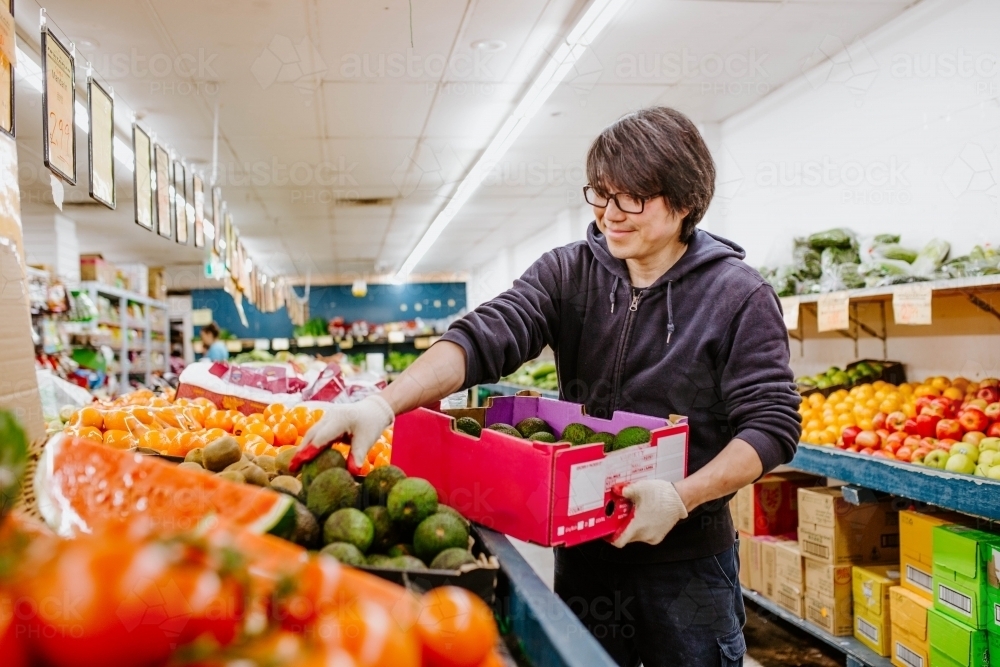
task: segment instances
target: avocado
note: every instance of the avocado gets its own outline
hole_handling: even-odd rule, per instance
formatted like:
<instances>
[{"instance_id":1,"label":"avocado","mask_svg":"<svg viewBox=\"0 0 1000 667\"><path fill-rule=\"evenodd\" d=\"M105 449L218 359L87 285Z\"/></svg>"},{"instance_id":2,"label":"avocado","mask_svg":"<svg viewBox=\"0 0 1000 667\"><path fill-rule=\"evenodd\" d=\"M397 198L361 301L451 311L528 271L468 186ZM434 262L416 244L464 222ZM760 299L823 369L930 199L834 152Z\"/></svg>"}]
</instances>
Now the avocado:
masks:
<instances>
[{"instance_id":1,"label":"avocado","mask_svg":"<svg viewBox=\"0 0 1000 667\"><path fill-rule=\"evenodd\" d=\"M467 549L463 548L453 547L442 551L430 562L430 569L453 570L457 570L463 565L476 563L477 561Z\"/></svg>"},{"instance_id":2,"label":"avocado","mask_svg":"<svg viewBox=\"0 0 1000 667\"><path fill-rule=\"evenodd\" d=\"M497 423L486 427L490 430L502 433L517 438L522 438L521 433L517 429L510 425L501 423Z\"/></svg>"},{"instance_id":3,"label":"avocado","mask_svg":"<svg viewBox=\"0 0 1000 667\"><path fill-rule=\"evenodd\" d=\"M403 555L391 559L386 566L394 569L407 570L426 570L427 568L426 564L418 558L408 555Z\"/></svg>"},{"instance_id":4,"label":"avocado","mask_svg":"<svg viewBox=\"0 0 1000 667\"><path fill-rule=\"evenodd\" d=\"M842 371L839 371L829 378L834 385L846 385L850 383L850 379L847 373Z\"/></svg>"},{"instance_id":5,"label":"avocado","mask_svg":"<svg viewBox=\"0 0 1000 667\"><path fill-rule=\"evenodd\" d=\"M399 537L385 507L380 505L371 505L363 511L372 523L374 530L374 535L372 544L372 548L380 551L384 551L399 541Z\"/></svg>"},{"instance_id":6,"label":"avocado","mask_svg":"<svg viewBox=\"0 0 1000 667\"><path fill-rule=\"evenodd\" d=\"M367 551L371 545L374 537L374 528L369 518L362 512L352 507L338 510L329 516L324 524L323 531L323 540L325 544L336 542L347 542L353 544L363 553Z\"/></svg>"},{"instance_id":7,"label":"avocado","mask_svg":"<svg viewBox=\"0 0 1000 667\"><path fill-rule=\"evenodd\" d=\"M413 546L410 544L400 543L402 544L397 544L389 548L386 553L391 557L396 557L408 555L413 556L414 552Z\"/></svg>"},{"instance_id":8,"label":"avocado","mask_svg":"<svg viewBox=\"0 0 1000 667\"><path fill-rule=\"evenodd\" d=\"M571 423L565 427L559 439L567 441L572 445L580 445L588 442L590 437L596 433L589 427L579 423Z\"/></svg>"},{"instance_id":9,"label":"avocado","mask_svg":"<svg viewBox=\"0 0 1000 667\"><path fill-rule=\"evenodd\" d=\"M553 429L543 420L536 417L529 417L520 421L515 427L518 432L525 438L530 438L534 433L545 432L551 433Z\"/></svg>"},{"instance_id":10,"label":"avocado","mask_svg":"<svg viewBox=\"0 0 1000 667\"><path fill-rule=\"evenodd\" d=\"M450 514L439 513L431 516L421 522L415 530L413 544L417 556L428 563L439 553L445 549L454 547L463 548L468 548L469 533L464 523Z\"/></svg>"},{"instance_id":11,"label":"avocado","mask_svg":"<svg viewBox=\"0 0 1000 667\"><path fill-rule=\"evenodd\" d=\"M288 539L293 542L307 549L314 549L320 546L321 530L318 522L313 514L303 504L297 500L294 501L295 521L294 527L291 534Z\"/></svg>"},{"instance_id":12,"label":"avocado","mask_svg":"<svg viewBox=\"0 0 1000 667\"><path fill-rule=\"evenodd\" d=\"M598 443L603 443L605 452L612 451L616 435L609 432L597 432L588 438L586 444Z\"/></svg>"},{"instance_id":13,"label":"avocado","mask_svg":"<svg viewBox=\"0 0 1000 667\"><path fill-rule=\"evenodd\" d=\"M393 561L393 557L382 554L373 554L367 557L366 562L367 565L373 567L382 567L384 568L391 567L390 563Z\"/></svg>"},{"instance_id":14,"label":"avocado","mask_svg":"<svg viewBox=\"0 0 1000 667\"><path fill-rule=\"evenodd\" d=\"M305 501L305 495L302 483L298 478L287 475L278 475L271 480L269 485L271 489L279 492L288 494L301 501Z\"/></svg>"},{"instance_id":15,"label":"avocado","mask_svg":"<svg viewBox=\"0 0 1000 667\"><path fill-rule=\"evenodd\" d=\"M364 555L355 545L344 542L333 542L322 548L321 553L331 556L341 563L347 565L357 567L366 565L366 560Z\"/></svg>"},{"instance_id":16,"label":"avocado","mask_svg":"<svg viewBox=\"0 0 1000 667\"><path fill-rule=\"evenodd\" d=\"M314 480L323 472L330 469L342 469L346 470L346 461L342 455L336 450L331 447L325 450L312 460L302 465L299 476L305 488L310 488Z\"/></svg>"},{"instance_id":17,"label":"avocado","mask_svg":"<svg viewBox=\"0 0 1000 667\"><path fill-rule=\"evenodd\" d=\"M474 437L478 438L481 434L482 428L476 420L470 417L461 417L456 420L455 425L458 430Z\"/></svg>"},{"instance_id":18,"label":"avocado","mask_svg":"<svg viewBox=\"0 0 1000 667\"><path fill-rule=\"evenodd\" d=\"M436 513L441 514L449 514L461 520L467 528L470 526L470 521L453 508L445 504L439 503L437 509Z\"/></svg>"},{"instance_id":19,"label":"avocado","mask_svg":"<svg viewBox=\"0 0 1000 667\"><path fill-rule=\"evenodd\" d=\"M388 497L387 506L390 518L403 526L412 528L437 511L438 501L437 493L433 486L424 479L416 478L408 478L398 482L391 490Z\"/></svg>"},{"instance_id":20,"label":"avocado","mask_svg":"<svg viewBox=\"0 0 1000 667\"><path fill-rule=\"evenodd\" d=\"M545 431L539 431L528 436L528 440L532 441L548 443L555 443L556 439L553 434Z\"/></svg>"},{"instance_id":21,"label":"avocado","mask_svg":"<svg viewBox=\"0 0 1000 667\"><path fill-rule=\"evenodd\" d=\"M612 451L616 451L630 446L642 444L650 442L651 438L650 430L640 427L634 426L622 429L615 437L612 447Z\"/></svg>"},{"instance_id":22,"label":"avocado","mask_svg":"<svg viewBox=\"0 0 1000 667\"><path fill-rule=\"evenodd\" d=\"M298 451L298 447L293 447L280 451L275 458L276 468L279 473L283 475L291 475L289 466L292 459Z\"/></svg>"},{"instance_id":23,"label":"avocado","mask_svg":"<svg viewBox=\"0 0 1000 667\"><path fill-rule=\"evenodd\" d=\"M390 491L396 483L406 478L405 474L399 467L388 465L373 469L365 478L362 485L362 499L364 506L379 505L385 505Z\"/></svg>"},{"instance_id":24,"label":"avocado","mask_svg":"<svg viewBox=\"0 0 1000 667\"><path fill-rule=\"evenodd\" d=\"M226 435L215 440L207 445L202 451L203 465L206 469L215 472L220 472L226 469L228 466L241 460L242 456L242 451L237 440L231 436Z\"/></svg>"},{"instance_id":25,"label":"avocado","mask_svg":"<svg viewBox=\"0 0 1000 667\"><path fill-rule=\"evenodd\" d=\"M306 493L306 503L309 510L315 514L320 521L324 520L334 512L340 509L355 506L360 494L359 486L347 470L340 468L331 468L320 473L309 487Z\"/></svg>"}]
</instances>

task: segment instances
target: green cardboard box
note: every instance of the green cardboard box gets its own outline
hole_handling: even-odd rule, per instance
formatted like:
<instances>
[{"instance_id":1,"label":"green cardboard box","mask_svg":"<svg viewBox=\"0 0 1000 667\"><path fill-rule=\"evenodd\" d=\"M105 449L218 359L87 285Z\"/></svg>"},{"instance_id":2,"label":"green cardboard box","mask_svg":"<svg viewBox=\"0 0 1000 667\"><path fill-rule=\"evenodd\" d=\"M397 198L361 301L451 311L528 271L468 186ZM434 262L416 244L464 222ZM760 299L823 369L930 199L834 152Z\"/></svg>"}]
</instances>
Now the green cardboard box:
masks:
<instances>
[{"instance_id":1,"label":"green cardboard box","mask_svg":"<svg viewBox=\"0 0 1000 667\"><path fill-rule=\"evenodd\" d=\"M931 608L928 612L928 629L930 648L930 667L990 667L988 636L986 631L972 628Z\"/></svg>"},{"instance_id":2,"label":"green cardboard box","mask_svg":"<svg viewBox=\"0 0 1000 667\"><path fill-rule=\"evenodd\" d=\"M1000 638L1000 588L989 587L987 596L988 604L987 632L996 635Z\"/></svg>"},{"instance_id":3,"label":"green cardboard box","mask_svg":"<svg viewBox=\"0 0 1000 667\"><path fill-rule=\"evenodd\" d=\"M990 586L997 587L997 571L993 556L993 546L1000 547L1000 536L961 525L946 525L933 528L933 580L935 609L965 624L978 629L985 629L991 611L987 597Z\"/></svg>"},{"instance_id":4,"label":"green cardboard box","mask_svg":"<svg viewBox=\"0 0 1000 667\"><path fill-rule=\"evenodd\" d=\"M988 632L988 640L990 660L990 667L1000 667L1000 634Z\"/></svg>"}]
</instances>

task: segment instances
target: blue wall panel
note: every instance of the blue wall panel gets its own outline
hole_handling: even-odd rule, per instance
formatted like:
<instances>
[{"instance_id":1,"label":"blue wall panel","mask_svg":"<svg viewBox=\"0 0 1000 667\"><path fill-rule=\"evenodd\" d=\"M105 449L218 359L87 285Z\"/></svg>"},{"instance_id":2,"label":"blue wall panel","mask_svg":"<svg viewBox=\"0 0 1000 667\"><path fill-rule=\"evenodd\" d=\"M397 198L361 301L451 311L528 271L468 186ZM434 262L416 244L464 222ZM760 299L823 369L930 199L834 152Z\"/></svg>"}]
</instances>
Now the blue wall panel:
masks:
<instances>
[{"instance_id":1,"label":"blue wall panel","mask_svg":"<svg viewBox=\"0 0 1000 667\"><path fill-rule=\"evenodd\" d=\"M329 320L337 316L343 317L348 323L362 319L375 324L410 319L439 319L461 312L466 306L466 283L427 283L398 285L369 285L367 295L362 298L353 297L350 285L312 287L310 291L309 316ZM243 305L250 327L243 327L232 298L221 290L192 290L192 305L194 309L212 309L214 320L220 327L232 332L239 338L263 338L292 337L293 328L284 309L274 313L262 314L245 301ZM303 293L303 288L297 288L299 295Z\"/></svg>"}]
</instances>

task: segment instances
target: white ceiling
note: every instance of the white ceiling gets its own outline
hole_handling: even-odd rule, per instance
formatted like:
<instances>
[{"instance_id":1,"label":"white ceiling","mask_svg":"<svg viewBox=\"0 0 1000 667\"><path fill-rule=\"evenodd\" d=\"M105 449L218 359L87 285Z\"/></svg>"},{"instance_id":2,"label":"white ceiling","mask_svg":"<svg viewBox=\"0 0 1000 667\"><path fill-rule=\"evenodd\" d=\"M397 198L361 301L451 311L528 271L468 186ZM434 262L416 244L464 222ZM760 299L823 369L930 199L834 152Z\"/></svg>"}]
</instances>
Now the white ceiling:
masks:
<instances>
[{"instance_id":1,"label":"white ceiling","mask_svg":"<svg viewBox=\"0 0 1000 667\"><path fill-rule=\"evenodd\" d=\"M219 108L219 180L237 226L254 260L276 275L367 273L397 269L517 100L530 78L586 5L585 0L413 0L411 51L408 0L47 0L48 14L118 95L118 125L126 127L131 112L190 165L210 175L214 109ZM724 120L799 75L828 35L848 43L896 17L915 0L633 0L587 53L421 263L417 272L466 270L494 254L498 246L525 239L571 204L584 183L583 160L592 137L623 113L652 103L675 106L703 125ZM142 261L153 265L198 263L204 253L155 236L132 223L131 174L118 165L118 210L111 212L98 205L68 205L64 213L77 221L82 251L99 251L112 261ZM40 160L40 95L20 81L17 105L23 208L31 215L51 211L48 177ZM16 0L20 36L37 41L37 7L32 0ZM78 133L81 185L67 193L68 200L86 201L86 134ZM478 40L503 40L506 49L481 55L471 45ZM380 206L337 205L344 198L386 199ZM673 71L674 58L687 58L687 71ZM744 72L745 60L756 59L757 67ZM78 82L85 79L81 55ZM720 74L710 68L729 62Z\"/></svg>"}]
</instances>

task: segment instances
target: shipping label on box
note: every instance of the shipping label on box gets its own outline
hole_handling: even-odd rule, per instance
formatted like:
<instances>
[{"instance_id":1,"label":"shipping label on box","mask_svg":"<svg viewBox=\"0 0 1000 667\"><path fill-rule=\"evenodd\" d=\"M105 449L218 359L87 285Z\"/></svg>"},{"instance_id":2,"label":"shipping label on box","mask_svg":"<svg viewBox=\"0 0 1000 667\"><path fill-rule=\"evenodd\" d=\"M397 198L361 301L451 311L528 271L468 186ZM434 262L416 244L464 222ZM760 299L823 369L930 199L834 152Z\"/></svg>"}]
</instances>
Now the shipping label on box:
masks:
<instances>
[{"instance_id":1,"label":"shipping label on box","mask_svg":"<svg viewBox=\"0 0 1000 667\"><path fill-rule=\"evenodd\" d=\"M802 557L797 542L788 541L775 543L775 578L778 584L805 593Z\"/></svg>"},{"instance_id":2,"label":"shipping label on box","mask_svg":"<svg viewBox=\"0 0 1000 667\"><path fill-rule=\"evenodd\" d=\"M989 667L990 663L987 631L973 628L942 613L936 607L928 610L928 631L930 646L930 663L935 667Z\"/></svg>"},{"instance_id":3,"label":"shipping label on box","mask_svg":"<svg viewBox=\"0 0 1000 667\"><path fill-rule=\"evenodd\" d=\"M774 601L782 608L800 618L804 618L805 614L804 600L802 591L791 586L784 582L777 580L775 586L775 594Z\"/></svg>"},{"instance_id":4,"label":"shipping label on box","mask_svg":"<svg viewBox=\"0 0 1000 667\"><path fill-rule=\"evenodd\" d=\"M932 572L933 550L932 529L937 526L955 523L961 523L966 520L960 514L949 512L920 512L913 510L904 510L899 512L900 532L901 585L929 600L933 598Z\"/></svg>"},{"instance_id":5,"label":"shipping label on box","mask_svg":"<svg viewBox=\"0 0 1000 667\"><path fill-rule=\"evenodd\" d=\"M837 599L852 599L852 565L836 566L806 558L804 559L805 587L807 595Z\"/></svg>"},{"instance_id":6,"label":"shipping label on box","mask_svg":"<svg viewBox=\"0 0 1000 667\"><path fill-rule=\"evenodd\" d=\"M888 621L888 614L884 618L871 615L868 609L855 603L854 613L855 617L854 637L860 641L879 655L885 657L890 656L890 645L891 625Z\"/></svg>"},{"instance_id":7,"label":"shipping label on box","mask_svg":"<svg viewBox=\"0 0 1000 667\"><path fill-rule=\"evenodd\" d=\"M890 589L899 584L900 576L898 565L867 565L865 566L854 566L852 572L853 584L852 591L856 613L858 608L864 608L872 617L888 619L890 606Z\"/></svg>"},{"instance_id":8,"label":"shipping label on box","mask_svg":"<svg viewBox=\"0 0 1000 667\"><path fill-rule=\"evenodd\" d=\"M995 547L1000 547L1000 536L960 525L946 525L933 528L934 561L933 567L934 606L938 611L974 628L986 629L989 619L993 616L988 597L989 590L997 584L997 570L993 555Z\"/></svg>"},{"instance_id":9,"label":"shipping label on box","mask_svg":"<svg viewBox=\"0 0 1000 667\"><path fill-rule=\"evenodd\" d=\"M892 622L891 629L891 663L897 667L929 667L929 643L926 638L921 640L907 632L904 628Z\"/></svg>"},{"instance_id":10,"label":"shipping label on box","mask_svg":"<svg viewBox=\"0 0 1000 667\"><path fill-rule=\"evenodd\" d=\"M1000 635L1000 589L990 587L987 592L988 609L987 612L987 630L992 634Z\"/></svg>"},{"instance_id":11,"label":"shipping label on box","mask_svg":"<svg viewBox=\"0 0 1000 667\"><path fill-rule=\"evenodd\" d=\"M853 634L853 607L850 595L836 599L812 594L807 590L804 601L805 606L806 620L834 636L849 636Z\"/></svg>"}]
</instances>

